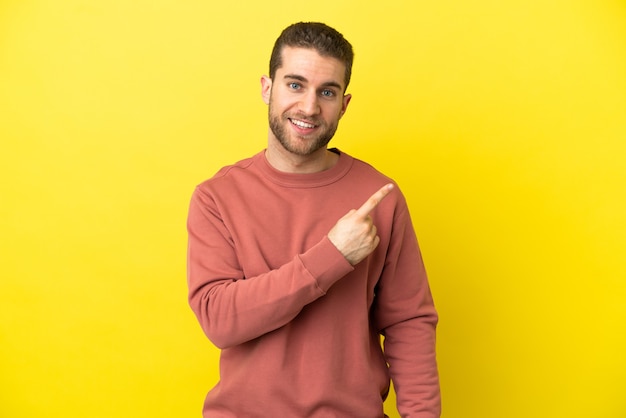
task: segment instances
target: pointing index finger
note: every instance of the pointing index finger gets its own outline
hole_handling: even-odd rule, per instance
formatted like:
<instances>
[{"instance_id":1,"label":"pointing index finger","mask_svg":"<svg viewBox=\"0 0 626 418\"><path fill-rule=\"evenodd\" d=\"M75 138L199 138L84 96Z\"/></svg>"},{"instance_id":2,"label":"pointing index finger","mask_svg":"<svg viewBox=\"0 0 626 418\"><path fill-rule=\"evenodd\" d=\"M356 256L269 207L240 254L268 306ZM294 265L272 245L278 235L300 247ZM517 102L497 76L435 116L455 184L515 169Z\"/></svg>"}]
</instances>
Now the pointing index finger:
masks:
<instances>
[{"instance_id":1,"label":"pointing index finger","mask_svg":"<svg viewBox=\"0 0 626 418\"><path fill-rule=\"evenodd\" d=\"M356 210L356 214L364 218L368 216L371 211L385 198L394 187L392 183L389 183L384 186L367 199L367 200L360 208Z\"/></svg>"}]
</instances>

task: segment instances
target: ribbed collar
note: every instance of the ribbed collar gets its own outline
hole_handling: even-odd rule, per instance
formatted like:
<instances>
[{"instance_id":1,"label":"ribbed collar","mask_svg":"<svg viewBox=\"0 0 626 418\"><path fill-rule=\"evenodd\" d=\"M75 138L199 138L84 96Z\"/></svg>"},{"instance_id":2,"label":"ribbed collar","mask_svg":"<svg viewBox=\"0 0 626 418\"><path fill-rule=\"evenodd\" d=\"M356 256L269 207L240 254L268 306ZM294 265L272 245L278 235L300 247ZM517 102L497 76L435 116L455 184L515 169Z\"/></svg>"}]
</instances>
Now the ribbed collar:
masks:
<instances>
[{"instance_id":1,"label":"ribbed collar","mask_svg":"<svg viewBox=\"0 0 626 418\"><path fill-rule=\"evenodd\" d=\"M335 148L329 149L338 154L339 158L336 164L328 170L314 173L293 173L283 172L276 169L267 161L264 150L253 157L255 166L271 181L283 187L300 188L310 188L326 186L337 181L346 175L352 166L354 159L348 155Z\"/></svg>"}]
</instances>

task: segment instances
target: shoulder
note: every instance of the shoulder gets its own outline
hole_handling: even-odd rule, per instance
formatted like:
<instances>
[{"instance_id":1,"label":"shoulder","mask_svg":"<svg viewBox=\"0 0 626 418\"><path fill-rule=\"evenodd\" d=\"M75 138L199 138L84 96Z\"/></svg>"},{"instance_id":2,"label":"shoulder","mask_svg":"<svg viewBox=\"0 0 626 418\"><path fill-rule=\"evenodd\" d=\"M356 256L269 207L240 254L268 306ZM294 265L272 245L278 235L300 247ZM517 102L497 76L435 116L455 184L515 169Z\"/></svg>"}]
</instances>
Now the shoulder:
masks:
<instances>
[{"instance_id":1,"label":"shoulder","mask_svg":"<svg viewBox=\"0 0 626 418\"><path fill-rule=\"evenodd\" d=\"M392 179L369 163L355 158L354 167L357 172L362 175L367 175L368 177L377 178L382 181L387 182L392 181Z\"/></svg>"},{"instance_id":2,"label":"shoulder","mask_svg":"<svg viewBox=\"0 0 626 418\"><path fill-rule=\"evenodd\" d=\"M216 200L224 200L224 197L239 195L242 189L248 190L250 187L254 187L255 179L259 175L255 172L254 163L259 154L243 159L233 164L222 167L211 177L196 185L192 197L193 200L206 204L210 204Z\"/></svg>"},{"instance_id":3,"label":"shoulder","mask_svg":"<svg viewBox=\"0 0 626 418\"><path fill-rule=\"evenodd\" d=\"M353 160L351 171L352 178L359 181L355 184L366 186L369 190L373 187L378 188L382 187L386 184L390 183L394 184L395 195L397 193L401 194L398 185L395 180L378 169L370 163L355 157L348 156Z\"/></svg>"},{"instance_id":4,"label":"shoulder","mask_svg":"<svg viewBox=\"0 0 626 418\"><path fill-rule=\"evenodd\" d=\"M392 191L381 203L377 209L384 212L403 213L407 211L407 202L399 184L391 177L381 171L370 163L363 160L343 153L352 160L350 173L346 187L351 188L350 193L358 194L357 200L364 200L386 184L392 183L394 187Z\"/></svg>"},{"instance_id":5,"label":"shoulder","mask_svg":"<svg viewBox=\"0 0 626 418\"><path fill-rule=\"evenodd\" d=\"M233 164L225 166L220 169L210 178L201 183L199 186L206 185L217 182L224 181L224 179L227 179L235 177L244 173L251 168L256 157L256 154L255 156L243 159Z\"/></svg>"},{"instance_id":6,"label":"shoulder","mask_svg":"<svg viewBox=\"0 0 626 418\"><path fill-rule=\"evenodd\" d=\"M211 177L203 181L197 185L197 189L211 189L217 187L221 187L230 183L239 181L239 177L246 177L253 174L254 168L254 163L259 154L257 154L251 157L243 159L233 164L227 165L221 168Z\"/></svg>"}]
</instances>

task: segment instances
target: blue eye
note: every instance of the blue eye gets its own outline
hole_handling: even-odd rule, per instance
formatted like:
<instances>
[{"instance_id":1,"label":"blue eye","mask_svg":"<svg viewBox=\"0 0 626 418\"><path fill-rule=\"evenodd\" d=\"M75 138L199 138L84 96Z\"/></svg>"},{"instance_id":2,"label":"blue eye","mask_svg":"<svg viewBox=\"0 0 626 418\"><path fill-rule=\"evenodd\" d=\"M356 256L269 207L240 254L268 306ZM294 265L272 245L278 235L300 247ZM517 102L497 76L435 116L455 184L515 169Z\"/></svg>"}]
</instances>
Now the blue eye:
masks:
<instances>
[{"instance_id":1,"label":"blue eye","mask_svg":"<svg viewBox=\"0 0 626 418\"><path fill-rule=\"evenodd\" d=\"M295 82L292 82L288 84L289 88L296 90L300 88L300 84Z\"/></svg>"},{"instance_id":2,"label":"blue eye","mask_svg":"<svg viewBox=\"0 0 626 418\"><path fill-rule=\"evenodd\" d=\"M322 96L327 97L332 97L336 94L331 90L323 90L321 93Z\"/></svg>"}]
</instances>

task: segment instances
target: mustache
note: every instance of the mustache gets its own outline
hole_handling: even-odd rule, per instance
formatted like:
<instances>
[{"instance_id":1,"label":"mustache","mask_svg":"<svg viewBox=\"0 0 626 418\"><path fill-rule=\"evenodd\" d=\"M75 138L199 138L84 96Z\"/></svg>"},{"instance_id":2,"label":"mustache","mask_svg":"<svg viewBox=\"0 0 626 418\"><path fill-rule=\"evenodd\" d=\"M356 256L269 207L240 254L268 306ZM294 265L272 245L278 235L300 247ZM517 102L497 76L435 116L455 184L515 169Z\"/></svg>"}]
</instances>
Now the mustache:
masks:
<instances>
[{"instance_id":1,"label":"mustache","mask_svg":"<svg viewBox=\"0 0 626 418\"><path fill-rule=\"evenodd\" d=\"M296 113L294 114L284 114L283 117L285 120L290 119L295 119L299 120L316 125L316 126L323 125L324 125L324 120L317 117L312 117L302 113Z\"/></svg>"}]
</instances>

